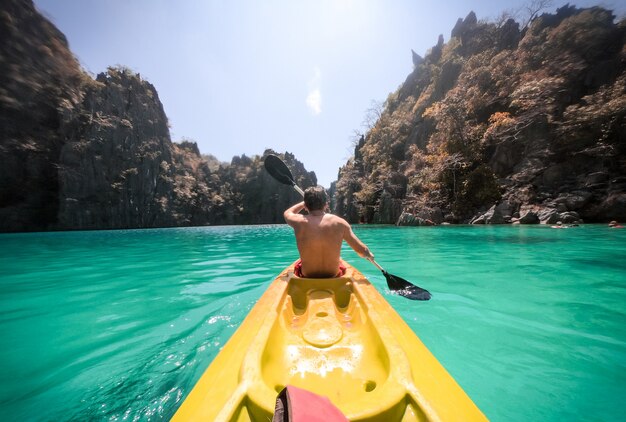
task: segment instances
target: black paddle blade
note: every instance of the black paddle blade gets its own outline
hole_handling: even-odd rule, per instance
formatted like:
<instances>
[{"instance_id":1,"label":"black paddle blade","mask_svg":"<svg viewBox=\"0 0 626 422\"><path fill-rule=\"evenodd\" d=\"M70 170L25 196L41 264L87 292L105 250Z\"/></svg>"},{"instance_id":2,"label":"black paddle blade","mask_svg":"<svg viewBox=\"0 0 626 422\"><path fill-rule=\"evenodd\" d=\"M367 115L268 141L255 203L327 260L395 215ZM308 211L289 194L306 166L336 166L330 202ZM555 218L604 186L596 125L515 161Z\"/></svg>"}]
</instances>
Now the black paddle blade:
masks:
<instances>
[{"instance_id":1,"label":"black paddle blade","mask_svg":"<svg viewBox=\"0 0 626 422\"><path fill-rule=\"evenodd\" d=\"M382 271L387 281L387 285L392 292L400 295L406 298L413 300L423 300L421 301L429 300L431 296L430 292L411 283L397 276L390 274L385 271Z\"/></svg>"},{"instance_id":2,"label":"black paddle blade","mask_svg":"<svg viewBox=\"0 0 626 422\"><path fill-rule=\"evenodd\" d=\"M295 182L291 172L284 162L276 155L269 155L265 158L264 165L269 174L275 179L281 183L287 185L294 186Z\"/></svg>"}]
</instances>

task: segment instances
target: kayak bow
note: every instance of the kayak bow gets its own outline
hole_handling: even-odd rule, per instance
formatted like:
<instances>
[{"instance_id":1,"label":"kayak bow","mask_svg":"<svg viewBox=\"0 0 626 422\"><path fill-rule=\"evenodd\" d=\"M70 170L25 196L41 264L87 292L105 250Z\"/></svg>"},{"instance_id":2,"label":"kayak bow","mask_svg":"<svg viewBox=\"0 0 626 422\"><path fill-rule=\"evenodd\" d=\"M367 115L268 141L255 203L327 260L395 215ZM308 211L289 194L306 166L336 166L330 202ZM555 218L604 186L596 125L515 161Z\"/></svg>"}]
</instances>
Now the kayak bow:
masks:
<instances>
[{"instance_id":1,"label":"kayak bow","mask_svg":"<svg viewBox=\"0 0 626 422\"><path fill-rule=\"evenodd\" d=\"M271 421L277 394L288 384L328 397L351 421L422 421L486 420L485 416L401 318L361 273L350 265L344 277L325 279L310 279L294 277L293 264L275 279L197 383L174 416L174 421L202 420L233 421Z\"/></svg>"}]
</instances>

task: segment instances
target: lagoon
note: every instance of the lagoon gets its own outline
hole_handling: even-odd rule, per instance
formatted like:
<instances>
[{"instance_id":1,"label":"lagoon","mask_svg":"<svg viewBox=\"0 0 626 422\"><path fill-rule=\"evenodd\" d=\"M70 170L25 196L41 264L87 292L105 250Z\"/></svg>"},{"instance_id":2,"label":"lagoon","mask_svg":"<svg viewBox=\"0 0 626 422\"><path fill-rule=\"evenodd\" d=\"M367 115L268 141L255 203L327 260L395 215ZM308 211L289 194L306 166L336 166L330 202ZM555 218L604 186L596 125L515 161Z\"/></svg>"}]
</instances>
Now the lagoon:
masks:
<instances>
[{"instance_id":1,"label":"lagoon","mask_svg":"<svg viewBox=\"0 0 626 422\"><path fill-rule=\"evenodd\" d=\"M276 275L297 258L294 236L286 225L111 231L2 234L0 238L0 420L168 420L211 361ZM343 257L366 275L492 421L620 420L623 416L621 401L626 395L626 229L610 229L603 225L589 225L559 230L538 226L449 226L425 227L355 226L355 230L387 270L431 291L433 300L416 303L390 293L381 272L345 247Z\"/></svg>"}]
</instances>

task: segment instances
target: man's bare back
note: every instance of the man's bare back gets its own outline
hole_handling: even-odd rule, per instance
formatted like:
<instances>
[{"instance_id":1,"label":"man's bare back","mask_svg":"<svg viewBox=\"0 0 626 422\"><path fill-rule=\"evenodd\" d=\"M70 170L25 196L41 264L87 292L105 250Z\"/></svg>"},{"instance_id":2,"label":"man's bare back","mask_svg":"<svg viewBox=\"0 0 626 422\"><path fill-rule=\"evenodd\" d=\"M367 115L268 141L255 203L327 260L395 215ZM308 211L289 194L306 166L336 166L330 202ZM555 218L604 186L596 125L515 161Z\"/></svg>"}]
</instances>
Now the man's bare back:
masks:
<instances>
[{"instance_id":1,"label":"man's bare back","mask_svg":"<svg viewBox=\"0 0 626 422\"><path fill-rule=\"evenodd\" d=\"M349 224L343 218L327 213L323 209L311 210L305 215L299 213L306 208L304 201L289 208L284 214L285 220L294 230L302 264L302 275L313 278L321 278L334 277L338 272L341 260L340 255L342 241L345 240L361 257L373 257L366 245L362 243L353 232Z\"/></svg>"}]
</instances>

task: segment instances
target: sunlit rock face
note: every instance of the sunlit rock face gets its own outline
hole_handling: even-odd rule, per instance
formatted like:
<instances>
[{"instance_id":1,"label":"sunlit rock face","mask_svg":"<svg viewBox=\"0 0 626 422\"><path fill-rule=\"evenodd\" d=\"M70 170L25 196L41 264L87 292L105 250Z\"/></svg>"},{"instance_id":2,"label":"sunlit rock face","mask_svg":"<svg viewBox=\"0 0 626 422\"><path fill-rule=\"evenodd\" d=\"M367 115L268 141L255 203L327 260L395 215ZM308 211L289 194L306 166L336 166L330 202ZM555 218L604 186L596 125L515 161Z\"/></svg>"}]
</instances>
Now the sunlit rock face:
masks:
<instances>
[{"instance_id":1,"label":"sunlit rock face","mask_svg":"<svg viewBox=\"0 0 626 422\"><path fill-rule=\"evenodd\" d=\"M418 224L434 212L441 213L445 222L487 224L549 224L555 219L573 223L626 220L626 62L625 58L626 20L617 20L611 11L598 7L582 9L567 4L552 14L535 14L522 24L506 18L491 22L480 19L472 12L456 23L447 42L441 37L420 62L414 62L414 69L396 92L391 93L376 114L376 119L355 148L354 156L340 169L338 181L333 185L335 212L345 215L352 222Z\"/></svg>"}]
</instances>

